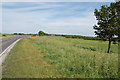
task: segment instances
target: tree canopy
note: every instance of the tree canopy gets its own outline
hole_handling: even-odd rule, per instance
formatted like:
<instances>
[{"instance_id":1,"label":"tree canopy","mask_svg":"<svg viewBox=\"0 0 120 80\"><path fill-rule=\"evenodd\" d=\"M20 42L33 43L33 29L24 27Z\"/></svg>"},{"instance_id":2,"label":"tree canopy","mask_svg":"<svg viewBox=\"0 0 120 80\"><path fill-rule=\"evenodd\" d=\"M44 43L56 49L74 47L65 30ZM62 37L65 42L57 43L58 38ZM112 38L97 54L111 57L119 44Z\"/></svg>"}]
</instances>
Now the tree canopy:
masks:
<instances>
[{"instance_id":1,"label":"tree canopy","mask_svg":"<svg viewBox=\"0 0 120 80\"><path fill-rule=\"evenodd\" d=\"M47 35L48 34L42 31L40 31L39 30L38 35L41 36Z\"/></svg>"}]
</instances>

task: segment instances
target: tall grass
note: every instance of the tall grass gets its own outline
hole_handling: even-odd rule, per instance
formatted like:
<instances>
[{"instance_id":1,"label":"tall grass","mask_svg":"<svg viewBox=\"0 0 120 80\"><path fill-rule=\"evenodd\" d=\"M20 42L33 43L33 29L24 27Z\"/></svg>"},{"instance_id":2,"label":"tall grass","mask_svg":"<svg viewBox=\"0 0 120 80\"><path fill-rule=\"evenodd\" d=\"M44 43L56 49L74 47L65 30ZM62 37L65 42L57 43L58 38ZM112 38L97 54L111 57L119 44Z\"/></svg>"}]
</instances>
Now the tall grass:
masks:
<instances>
[{"instance_id":1,"label":"tall grass","mask_svg":"<svg viewBox=\"0 0 120 80\"><path fill-rule=\"evenodd\" d=\"M40 50L44 55L44 59L50 63L51 64L55 65L60 74L64 77L70 77L87 78L109 78L118 77L118 55L113 53L109 54L105 53L105 49L103 48L106 48L107 42L92 41L88 40L72 39L61 38L51 37L40 37L42 38L38 38L32 39L39 48L39 52ZM117 53L117 45L112 45L112 52Z\"/></svg>"},{"instance_id":2,"label":"tall grass","mask_svg":"<svg viewBox=\"0 0 120 80\"><path fill-rule=\"evenodd\" d=\"M40 52L39 51L38 49L37 51L37 47L33 45L33 41L32 43L29 38L27 39L23 39L18 42L10 52L4 63L2 69L3 67L3 71L2 76L4 78L46 78L50 77L49 78L53 76L58 77L59 77L59 76L58 72L54 71L56 70L54 66L52 66L46 62L46 61L42 59L42 56Z\"/></svg>"},{"instance_id":3,"label":"tall grass","mask_svg":"<svg viewBox=\"0 0 120 80\"><path fill-rule=\"evenodd\" d=\"M61 37L35 37L33 38L27 38L23 39L18 43L16 45L12 50L6 61L3 66L3 77L10 78L8 77L15 78L22 78L20 77L26 78L24 77L31 78L53 78L57 77L62 78L118 78L118 62L117 45L112 45L112 53L108 54L104 52L106 52L107 45L107 42L103 42L87 40L77 39L68 39Z\"/></svg>"}]
</instances>

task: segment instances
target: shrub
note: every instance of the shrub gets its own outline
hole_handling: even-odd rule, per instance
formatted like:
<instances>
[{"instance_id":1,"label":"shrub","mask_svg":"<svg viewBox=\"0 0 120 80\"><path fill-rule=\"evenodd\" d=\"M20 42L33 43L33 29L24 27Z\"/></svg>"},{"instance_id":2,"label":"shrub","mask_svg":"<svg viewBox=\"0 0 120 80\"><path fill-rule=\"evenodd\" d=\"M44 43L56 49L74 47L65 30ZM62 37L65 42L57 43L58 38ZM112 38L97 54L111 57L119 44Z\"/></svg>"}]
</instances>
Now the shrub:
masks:
<instances>
[{"instance_id":1,"label":"shrub","mask_svg":"<svg viewBox=\"0 0 120 80\"><path fill-rule=\"evenodd\" d=\"M5 36L7 35L3 35L1 36Z\"/></svg>"}]
</instances>

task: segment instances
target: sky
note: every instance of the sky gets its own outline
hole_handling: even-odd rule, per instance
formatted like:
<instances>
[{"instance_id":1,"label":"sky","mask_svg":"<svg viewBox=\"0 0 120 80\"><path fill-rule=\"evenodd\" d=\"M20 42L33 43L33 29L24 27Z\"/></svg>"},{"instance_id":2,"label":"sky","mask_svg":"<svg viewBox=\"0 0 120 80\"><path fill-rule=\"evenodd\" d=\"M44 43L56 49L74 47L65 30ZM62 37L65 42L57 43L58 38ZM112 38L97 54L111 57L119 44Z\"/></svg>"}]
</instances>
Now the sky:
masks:
<instances>
[{"instance_id":1,"label":"sky","mask_svg":"<svg viewBox=\"0 0 120 80\"><path fill-rule=\"evenodd\" d=\"M2 7L0 7L2 10L2 18L2 33L13 33L17 32L28 33L36 33L40 30L50 34L66 34L75 35L92 36L96 36L94 35L93 24L94 26L97 22L94 15L94 10L95 8L100 9L100 6L103 5L108 5L111 3L109 2L3 2L2 5ZM1 6L1 2L0 4Z\"/></svg>"},{"instance_id":2,"label":"sky","mask_svg":"<svg viewBox=\"0 0 120 80\"><path fill-rule=\"evenodd\" d=\"M112 2L116 0L114 0L0 0L3 2Z\"/></svg>"}]
</instances>

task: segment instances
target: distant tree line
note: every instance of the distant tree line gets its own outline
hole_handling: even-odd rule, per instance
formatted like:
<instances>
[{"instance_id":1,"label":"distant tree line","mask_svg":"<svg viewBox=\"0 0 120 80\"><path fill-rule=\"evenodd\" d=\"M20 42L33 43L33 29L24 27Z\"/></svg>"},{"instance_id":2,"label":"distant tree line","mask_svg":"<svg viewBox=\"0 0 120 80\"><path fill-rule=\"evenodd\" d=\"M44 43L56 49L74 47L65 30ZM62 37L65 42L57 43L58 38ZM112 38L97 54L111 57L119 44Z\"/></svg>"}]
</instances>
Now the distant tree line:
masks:
<instances>
[{"instance_id":1,"label":"distant tree line","mask_svg":"<svg viewBox=\"0 0 120 80\"><path fill-rule=\"evenodd\" d=\"M69 35L57 34L49 34L42 31L39 31L38 34L40 36L58 36L68 38L80 39L89 40L96 40L107 41L107 39L102 39L98 37L91 37L78 35ZM118 42L116 42L117 38L113 38L112 40L114 45L115 44Z\"/></svg>"},{"instance_id":2,"label":"distant tree line","mask_svg":"<svg viewBox=\"0 0 120 80\"><path fill-rule=\"evenodd\" d=\"M16 35L22 35L20 36L25 35L38 35L36 34L31 34L21 33L17 33L7 34L3 34L1 33L2 36L5 36L12 35L10 36L14 35L18 36Z\"/></svg>"},{"instance_id":3,"label":"distant tree line","mask_svg":"<svg viewBox=\"0 0 120 80\"><path fill-rule=\"evenodd\" d=\"M23 33L13 33L13 35L26 35Z\"/></svg>"},{"instance_id":4,"label":"distant tree line","mask_svg":"<svg viewBox=\"0 0 120 80\"><path fill-rule=\"evenodd\" d=\"M32 34L20 33L13 33L13 35L35 35L37 34Z\"/></svg>"}]
</instances>

